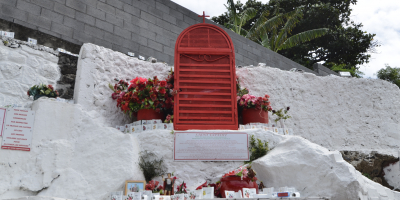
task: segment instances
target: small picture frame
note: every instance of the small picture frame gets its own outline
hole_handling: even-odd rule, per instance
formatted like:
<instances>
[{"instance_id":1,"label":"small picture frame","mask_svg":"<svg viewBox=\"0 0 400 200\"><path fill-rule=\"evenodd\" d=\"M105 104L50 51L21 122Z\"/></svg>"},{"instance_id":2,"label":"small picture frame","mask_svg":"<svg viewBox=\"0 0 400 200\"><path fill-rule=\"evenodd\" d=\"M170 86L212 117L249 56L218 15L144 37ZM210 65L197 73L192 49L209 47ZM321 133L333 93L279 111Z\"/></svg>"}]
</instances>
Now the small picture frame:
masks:
<instances>
[{"instance_id":1,"label":"small picture frame","mask_svg":"<svg viewBox=\"0 0 400 200\"><path fill-rule=\"evenodd\" d=\"M201 198L206 199L213 199L214 197L214 187L205 187L201 188L203 189L203 197Z\"/></svg>"},{"instance_id":2,"label":"small picture frame","mask_svg":"<svg viewBox=\"0 0 400 200\"><path fill-rule=\"evenodd\" d=\"M161 124L162 122L162 120L160 119L153 119L152 122L154 124Z\"/></svg>"},{"instance_id":3,"label":"small picture frame","mask_svg":"<svg viewBox=\"0 0 400 200\"><path fill-rule=\"evenodd\" d=\"M122 195L123 197L122 193L124 192L120 191L115 191L117 192L111 192L109 197L111 197L108 199L113 200L122 200Z\"/></svg>"},{"instance_id":4,"label":"small picture frame","mask_svg":"<svg viewBox=\"0 0 400 200\"><path fill-rule=\"evenodd\" d=\"M230 199L236 198L235 197L235 192L233 191L229 191L225 190L225 198Z\"/></svg>"},{"instance_id":5,"label":"small picture frame","mask_svg":"<svg viewBox=\"0 0 400 200\"><path fill-rule=\"evenodd\" d=\"M145 190L145 186L146 184L145 180L127 180L125 183L125 188L124 195L127 195L128 192L137 192Z\"/></svg>"}]
</instances>

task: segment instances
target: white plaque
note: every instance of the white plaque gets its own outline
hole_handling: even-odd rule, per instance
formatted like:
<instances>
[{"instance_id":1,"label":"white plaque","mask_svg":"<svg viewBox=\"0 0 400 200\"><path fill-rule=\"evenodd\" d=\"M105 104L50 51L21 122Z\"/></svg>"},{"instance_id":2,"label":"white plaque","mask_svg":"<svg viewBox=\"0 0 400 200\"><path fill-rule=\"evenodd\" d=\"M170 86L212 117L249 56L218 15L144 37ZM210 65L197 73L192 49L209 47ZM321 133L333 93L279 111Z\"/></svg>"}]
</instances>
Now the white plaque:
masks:
<instances>
[{"instance_id":1,"label":"white plaque","mask_svg":"<svg viewBox=\"0 0 400 200\"><path fill-rule=\"evenodd\" d=\"M28 43L30 43L36 45L37 44L37 40L32 38L28 38Z\"/></svg>"},{"instance_id":2,"label":"white plaque","mask_svg":"<svg viewBox=\"0 0 400 200\"><path fill-rule=\"evenodd\" d=\"M214 133L210 132L175 132L174 141L174 160L177 161L241 161L249 161L248 140L248 134L243 132L218 132Z\"/></svg>"},{"instance_id":3,"label":"white plaque","mask_svg":"<svg viewBox=\"0 0 400 200\"><path fill-rule=\"evenodd\" d=\"M30 151L31 147L31 143L33 130L34 118L35 112L30 110L20 109L8 108L6 119L4 125L4 132L2 140L2 145L1 149L19 150L26 151Z\"/></svg>"},{"instance_id":4,"label":"white plaque","mask_svg":"<svg viewBox=\"0 0 400 200\"><path fill-rule=\"evenodd\" d=\"M4 127L3 127L4 125L6 113L6 109L4 108L0 108L0 136L2 136L3 131Z\"/></svg>"}]
</instances>

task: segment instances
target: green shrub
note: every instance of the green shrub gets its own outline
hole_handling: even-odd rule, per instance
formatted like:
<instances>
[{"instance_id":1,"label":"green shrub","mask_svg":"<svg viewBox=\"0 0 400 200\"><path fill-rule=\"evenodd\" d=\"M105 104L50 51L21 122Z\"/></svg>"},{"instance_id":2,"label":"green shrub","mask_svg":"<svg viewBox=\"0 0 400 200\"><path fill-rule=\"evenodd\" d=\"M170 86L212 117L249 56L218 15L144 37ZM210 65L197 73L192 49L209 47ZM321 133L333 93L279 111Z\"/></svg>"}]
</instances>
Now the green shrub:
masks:
<instances>
[{"instance_id":1,"label":"green shrub","mask_svg":"<svg viewBox=\"0 0 400 200\"><path fill-rule=\"evenodd\" d=\"M267 154L269 150L268 146L268 142L264 141L264 142L257 138L256 140L253 134L250 137L249 149L250 153L250 161L245 161L245 163L250 163L255 160Z\"/></svg>"}]
</instances>

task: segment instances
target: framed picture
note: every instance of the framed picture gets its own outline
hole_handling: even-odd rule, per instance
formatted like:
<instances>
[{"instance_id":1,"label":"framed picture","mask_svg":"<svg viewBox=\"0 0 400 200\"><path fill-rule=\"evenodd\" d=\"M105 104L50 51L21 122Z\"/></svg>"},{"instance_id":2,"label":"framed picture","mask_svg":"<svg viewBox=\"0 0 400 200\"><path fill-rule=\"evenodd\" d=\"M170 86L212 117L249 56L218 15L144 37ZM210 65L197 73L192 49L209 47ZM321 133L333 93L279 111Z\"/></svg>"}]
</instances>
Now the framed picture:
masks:
<instances>
[{"instance_id":1,"label":"framed picture","mask_svg":"<svg viewBox=\"0 0 400 200\"><path fill-rule=\"evenodd\" d=\"M128 192L137 192L145 190L145 188L146 182L143 180L127 180L125 184L125 188L124 195L127 195Z\"/></svg>"}]
</instances>

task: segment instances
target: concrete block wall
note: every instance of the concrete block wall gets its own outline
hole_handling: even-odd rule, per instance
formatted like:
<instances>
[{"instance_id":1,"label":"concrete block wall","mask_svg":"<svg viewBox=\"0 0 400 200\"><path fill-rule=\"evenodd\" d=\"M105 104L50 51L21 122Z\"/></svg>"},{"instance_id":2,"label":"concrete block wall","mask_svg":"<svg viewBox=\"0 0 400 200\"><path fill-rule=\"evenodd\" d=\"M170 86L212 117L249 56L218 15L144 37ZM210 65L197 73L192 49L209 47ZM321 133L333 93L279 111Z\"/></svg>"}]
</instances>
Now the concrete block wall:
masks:
<instances>
[{"instance_id":1,"label":"concrete block wall","mask_svg":"<svg viewBox=\"0 0 400 200\"><path fill-rule=\"evenodd\" d=\"M169 0L6 0L0 2L0 18L62 39L75 44L92 43L125 53L132 52L147 57L152 56L173 66L175 42L178 36L183 30L191 25L202 22L202 18L199 18L197 14ZM280 55L228 30L235 46L237 65L256 65L260 63L265 63L269 66L287 70L294 68L302 69L307 72L319 74ZM207 24L213 22L206 19Z\"/></svg>"},{"instance_id":2,"label":"concrete block wall","mask_svg":"<svg viewBox=\"0 0 400 200\"><path fill-rule=\"evenodd\" d=\"M323 64L315 63L313 66L314 71L321 76L335 75L340 76L339 74L322 65Z\"/></svg>"}]
</instances>

